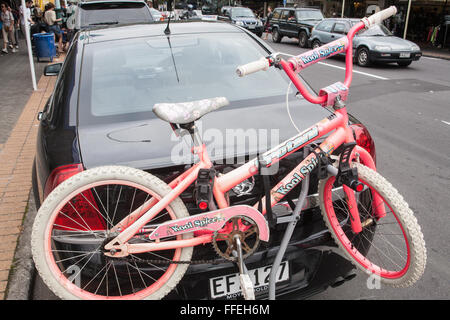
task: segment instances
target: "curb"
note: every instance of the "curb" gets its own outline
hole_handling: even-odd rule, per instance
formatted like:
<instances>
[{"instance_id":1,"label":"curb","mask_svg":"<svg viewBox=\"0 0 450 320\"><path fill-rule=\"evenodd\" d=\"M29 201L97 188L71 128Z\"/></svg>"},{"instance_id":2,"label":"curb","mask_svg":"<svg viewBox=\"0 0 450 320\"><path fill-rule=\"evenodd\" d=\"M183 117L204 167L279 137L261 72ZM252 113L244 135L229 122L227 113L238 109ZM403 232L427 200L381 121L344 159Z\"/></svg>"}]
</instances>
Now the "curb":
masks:
<instances>
[{"instance_id":1,"label":"curb","mask_svg":"<svg viewBox=\"0 0 450 320\"><path fill-rule=\"evenodd\" d=\"M31 244L31 234L33 222L36 214L36 208L32 190L30 190L27 209L24 214L25 218L23 222L23 229L18 241L9 277L8 284L5 295L5 300L30 300L31 291L35 273L34 263L32 258L30 242Z\"/></svg>"},{"instance_id":2,"label":"curb","mask_svg":"<svg viewBox=\"0 0 450 320\"><path fill-rule=\"evenodd\" d=\"M449 55L442 55L438 53L436 54L431 53L427 53L422 51L423 56L428 57L430 57L438 59L450 60L450 53L449 51Z\"/></svg>"}]
</instances>

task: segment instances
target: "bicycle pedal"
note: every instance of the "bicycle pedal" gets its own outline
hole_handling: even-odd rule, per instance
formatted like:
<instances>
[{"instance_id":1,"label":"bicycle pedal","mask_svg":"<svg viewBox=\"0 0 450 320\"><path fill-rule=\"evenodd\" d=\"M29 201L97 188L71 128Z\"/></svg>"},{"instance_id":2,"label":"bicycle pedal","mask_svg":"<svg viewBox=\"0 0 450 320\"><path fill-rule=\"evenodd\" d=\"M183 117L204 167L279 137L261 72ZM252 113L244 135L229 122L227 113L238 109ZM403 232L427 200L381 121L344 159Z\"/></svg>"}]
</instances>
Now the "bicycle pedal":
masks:
<instances>
[{"instance_id":1,"label":"bicycle pedal","mask_svg":"<svg viewBox=\"0 0 450 320\"><path fill-rule=\"evenodd\" d=\"M242 293L243 293L245 300L255 300L255 298L254 287L249 275L246 273L244 274L240 274L239 276Z\"/></svg>"}]
</instances>

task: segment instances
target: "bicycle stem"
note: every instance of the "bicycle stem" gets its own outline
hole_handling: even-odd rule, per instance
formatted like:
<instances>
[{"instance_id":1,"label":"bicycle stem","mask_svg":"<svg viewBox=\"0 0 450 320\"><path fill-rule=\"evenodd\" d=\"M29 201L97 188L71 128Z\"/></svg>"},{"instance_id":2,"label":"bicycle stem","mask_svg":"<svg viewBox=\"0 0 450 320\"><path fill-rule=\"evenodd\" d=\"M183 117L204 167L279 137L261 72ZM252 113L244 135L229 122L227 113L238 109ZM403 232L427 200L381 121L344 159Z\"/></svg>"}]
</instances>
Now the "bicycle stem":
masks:
<instances>
[{"instance_id":1,"label":"bicycle stem","mask_svg":"<svg viewBox=\"0 0 450 320\"><path fill-rule=\"evenodd\" d=\"M365 27L365 24L361 21L351 28L346 37L344 37L298 56L291 58L287 61L281 59L279 63L285 72L305 99L314 104L322 104L327 101L327 96L318 96L309 92L309 91L303 84L298 77L297 74L300 70L318 62L345 51L346 55L346 71L344 84L348 89L350 86L352 81L353 69L353 49L352 42L353 38L357 32ZM331 49L331 53L324 54L324 52L329 52Z\"/></svg>"}]
</instances>

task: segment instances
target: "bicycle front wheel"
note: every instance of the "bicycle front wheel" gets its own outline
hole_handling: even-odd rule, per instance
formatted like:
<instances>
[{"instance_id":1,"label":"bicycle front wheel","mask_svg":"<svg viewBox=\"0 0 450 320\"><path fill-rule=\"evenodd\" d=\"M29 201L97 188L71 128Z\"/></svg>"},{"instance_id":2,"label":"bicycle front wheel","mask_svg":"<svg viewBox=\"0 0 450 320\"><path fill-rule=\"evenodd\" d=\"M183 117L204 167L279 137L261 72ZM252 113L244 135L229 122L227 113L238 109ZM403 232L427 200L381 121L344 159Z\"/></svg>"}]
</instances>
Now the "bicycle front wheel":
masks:
<instances>
[{"instance_id":1,"label":"bicycle front wheel","mask_svg":"<svg viewBox=\"0 0 450 320\"><path fill-rule=\"evenodd\" d=\"M42 279L57 296L64 299L161 299L174 288L187 270L188 264L177 264L172 261L191 260L193 247L134 254L121 258L107 257L103 247L121 232L128 225L134 221L171 190L169 186L151 174L132 168L116 166L106 166L87 170L76 175L63 182L46 198L38 212L32 229L32 252L36 267ZM132 243L143 243L150 242L148 236L157 224L188 216L188 210L178 197L153 218L136 234L127 242ZM194 234L188 233L181 236L166 238L160 241L191 238Z\"/></svg>"},{"instance_id":2,"label":"bicycle front wheel","mask_svg":"<svg viewBox=\"0 0 450 320\"><path fill-rule=\"evenodd\" d=\"M396 287L407 287L415 283L423 274L426 262L426 250L422 232L412 211L397 190L378 173L358 163L352 163L357 167L359 181L365 185L362 192L355 192L355 197L362 227L362 231L358 233L353 232L350 223L351 218L345 193L341 184L337 185L334 175L319 182L319 199L323 217L328 228L335 241L352 263L364 272L377 275L381 283ZM379 212L383 212L383 216L379 216Z\"/></svg>"}]
</instances>

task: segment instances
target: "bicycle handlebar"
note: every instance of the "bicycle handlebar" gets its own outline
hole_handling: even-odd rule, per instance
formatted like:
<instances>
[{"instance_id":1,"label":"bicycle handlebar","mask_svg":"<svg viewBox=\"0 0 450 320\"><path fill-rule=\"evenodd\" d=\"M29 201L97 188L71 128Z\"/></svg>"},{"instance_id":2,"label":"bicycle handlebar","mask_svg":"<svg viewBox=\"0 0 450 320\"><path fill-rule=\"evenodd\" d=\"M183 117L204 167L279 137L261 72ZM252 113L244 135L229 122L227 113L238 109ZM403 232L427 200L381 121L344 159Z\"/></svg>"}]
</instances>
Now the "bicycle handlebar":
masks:
<instances>
[{"instance_id":1,"label":"bicycle handlebar","mask_svg":"<svg viewBox=\"0 0 450 320\"><path fill-rule=\"evenodd\" d=\"M264 71L268 69L270 65L268 59L263 57L264 58L262 58L258 60L238 67L236 71L239 77L242 77L250 74L253 73L264 70Z\"/></svg>"},{"instance_id":2,"label":"bicycle handlebar","mask_svg":"<svg viewBox=\"0 0 450 320\"><path fill-rule=\"evenodd\" d=\"M361 21L365 24L366 28L368 28L376 24L379 24L384 20L396 14L397 13L397 9L395 6L391 6L391 7L374 14L369 17L361 19Z\"/></svg>"},{"instance_id":3,"label":"bicycle handlebar","mask_svg":"<svg viewBox=\"0 0 450 320\"><path fill-rule=\"evenodd\" d=\"M326 59L339 53L345 52L346 56L346 71L344 85L349 88L352 80L353 70L353 52L352 39L358 31L364 28L368 28L396 14L397 10L395 6L392 6L360 21L351 28L346 36L317 48L306 52L302 54L289 59L287 62L283 60L277 61L272 57L262 58L258 60L238 67L236 71L240 77L263 70L267 70L269 66L274 65L276 61L281 66L305 99L315 104L323 104L327 99L327 95L318 96L309 92L296 75L300 70L320 61Z\"/></svg>"}]
</instances>

